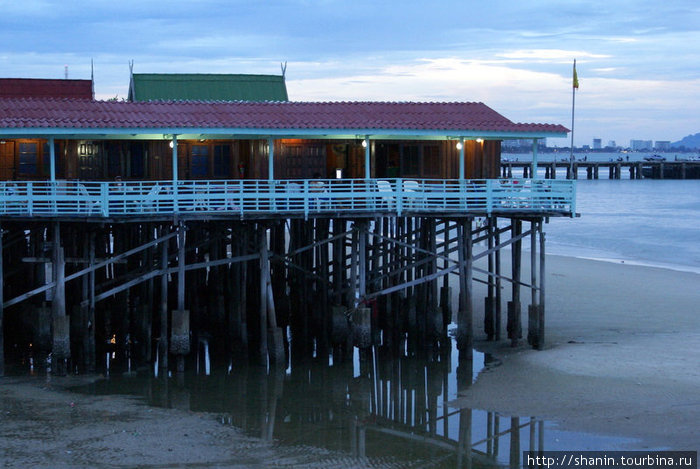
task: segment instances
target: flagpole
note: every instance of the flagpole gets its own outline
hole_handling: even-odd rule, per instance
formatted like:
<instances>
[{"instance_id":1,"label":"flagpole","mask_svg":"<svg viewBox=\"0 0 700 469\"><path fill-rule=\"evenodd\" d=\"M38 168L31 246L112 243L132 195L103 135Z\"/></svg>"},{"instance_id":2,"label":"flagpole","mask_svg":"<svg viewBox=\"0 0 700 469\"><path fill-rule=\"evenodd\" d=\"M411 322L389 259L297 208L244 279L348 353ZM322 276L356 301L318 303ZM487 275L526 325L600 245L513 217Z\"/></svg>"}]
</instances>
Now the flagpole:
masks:
<instances>
[{"instance_id":1,"label":"flagpole","mask_svg":"<svg viewBox=\"0 0 700 469\"><path fill-rule=\"evenodd\" d=\"M576 67L576 59L574 59L573 72L572 98L572 113L571 136L571 143L569 165L569 174L571 179L575 179L573 173L573 164L574 158L573 154L574 150L574 126L575 104L575 93L578 86L577 80Z\"/></svg>"}]
</instances>

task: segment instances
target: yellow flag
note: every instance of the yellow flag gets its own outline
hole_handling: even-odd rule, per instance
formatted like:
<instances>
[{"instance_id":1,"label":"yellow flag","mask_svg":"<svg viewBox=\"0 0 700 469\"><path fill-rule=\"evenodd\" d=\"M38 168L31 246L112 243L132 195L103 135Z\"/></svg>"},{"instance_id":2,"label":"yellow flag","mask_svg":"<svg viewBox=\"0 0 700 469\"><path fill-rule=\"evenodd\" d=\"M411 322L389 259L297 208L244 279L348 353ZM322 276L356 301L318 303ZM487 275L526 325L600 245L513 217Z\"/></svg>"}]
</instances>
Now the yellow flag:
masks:
<instances>
[{"instance_id":1,"label":"yellow flag","mask_svg":"<svg viewBox=\"0 0 700 469\"><path fill-rule=\"evenodd\" d=\"M576 60L574 60L573 71L573 87L574 89L578 89L579 87L579 83L576 68Z\"/></svg>"}]
</instances>

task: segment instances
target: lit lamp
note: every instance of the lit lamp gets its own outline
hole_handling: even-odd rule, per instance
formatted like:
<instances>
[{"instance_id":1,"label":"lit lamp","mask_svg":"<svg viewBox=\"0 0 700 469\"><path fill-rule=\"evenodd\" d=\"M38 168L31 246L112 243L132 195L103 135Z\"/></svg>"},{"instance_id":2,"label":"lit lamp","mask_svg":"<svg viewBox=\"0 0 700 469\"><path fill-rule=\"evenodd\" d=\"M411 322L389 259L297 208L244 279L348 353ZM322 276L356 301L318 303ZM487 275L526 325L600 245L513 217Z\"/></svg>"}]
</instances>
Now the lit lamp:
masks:
<instances>
[{"instance_id":1,"label":"lit lamp","mask_svg":"<svg viewBox=\"0 0 700 469\"><path fill-rule=\"evenodd\" d=\"M362 140L361 144L363 148L366 148L367 146L367 142L366 140Z\"/></svg>"},{"instance_id":2,"label":"lit lamp","mask_svg":"<svg viewBox=\"0 0 700 469\"><path fill-rule=\"evenodd\" d=\"M478 143L483 143L483 139L481 138L477 138L476 141Z\"/></svg>"},{"instance_id":3,"label":"lit lamp","mask_svg":"<svg viewBox=\"0 0 700 469\"><path fill-rule=\"evenodd\" d=\"M458 150L462 150L463 146L462 142L460 140L458 143L457 141L456 147Z\"/></svg>"}]
</instances>

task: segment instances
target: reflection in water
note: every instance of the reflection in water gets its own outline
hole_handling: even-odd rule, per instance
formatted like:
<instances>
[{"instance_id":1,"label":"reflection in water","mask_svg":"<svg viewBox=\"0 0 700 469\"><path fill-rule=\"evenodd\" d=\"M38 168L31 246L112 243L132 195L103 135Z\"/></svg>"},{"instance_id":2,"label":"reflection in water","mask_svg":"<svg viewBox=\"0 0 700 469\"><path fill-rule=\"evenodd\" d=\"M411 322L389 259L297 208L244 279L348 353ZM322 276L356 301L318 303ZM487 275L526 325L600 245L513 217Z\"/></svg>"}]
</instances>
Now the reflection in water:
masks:
<instances>
[{"instance_id":1,"label":"reflection in water","mask_svg":"<svg viewBox=\"0 0 700 469\"><path fill-rule=\"evenodd\" d=\"M491 362L490 357L475 353L475 362L457 362L457 355L444 354L427 359L394 355L382 346L356 352L353 363L329 365L321 360L295 364L287 369L255 367L235 363L227 369L208 368L208 362L198 368L199 374L156 378L150 372L136 377L113 373L109 379L94 383L90 391L100 393L127 393L143 395L151 405L217 413L222 424L236 426L257 437L291 447L319 447L361 459L364 465L392 462L401 467L520 467L520 450L540 451L544 449L544 426L539 420L501 416L497 413L449 407L448 401L456 397L458 388L470 386L475 375ZM200 360L206 356L206 348L202 346Z\"/></svg>"}]
</instances>

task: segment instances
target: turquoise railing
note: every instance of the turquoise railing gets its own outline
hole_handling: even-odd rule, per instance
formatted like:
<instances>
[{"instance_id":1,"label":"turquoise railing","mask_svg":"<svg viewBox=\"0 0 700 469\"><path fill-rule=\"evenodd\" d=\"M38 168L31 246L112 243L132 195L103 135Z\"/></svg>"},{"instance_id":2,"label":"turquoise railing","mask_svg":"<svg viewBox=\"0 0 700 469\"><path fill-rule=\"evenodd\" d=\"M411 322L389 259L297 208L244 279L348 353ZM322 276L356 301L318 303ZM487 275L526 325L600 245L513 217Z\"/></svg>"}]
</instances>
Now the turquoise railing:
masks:
<instances>
[{"instance_id":1,"label":"turquoise railing","mask_svg":"<svg viewBox=\"0 0 700 469\"><path fill-rule=\"evenodd\" d=\"M530 213L572 216L575 212L575 181L567 180L497 179L477 180L393 179L313 179L309 180L217 180L155 181L96 182L65 180L53 181L0 181L0 216L40 217L51 216L122 217L198 213L252 215L273 214L308 215L338 213L390 212L399 215L406 213L461 213L487 214Z\"/></svg>"}]
</instances>

